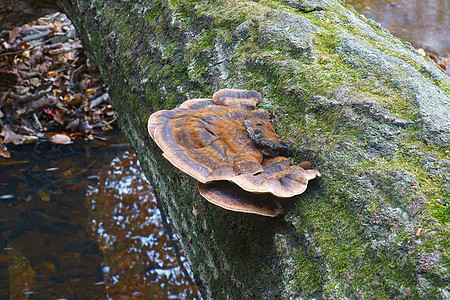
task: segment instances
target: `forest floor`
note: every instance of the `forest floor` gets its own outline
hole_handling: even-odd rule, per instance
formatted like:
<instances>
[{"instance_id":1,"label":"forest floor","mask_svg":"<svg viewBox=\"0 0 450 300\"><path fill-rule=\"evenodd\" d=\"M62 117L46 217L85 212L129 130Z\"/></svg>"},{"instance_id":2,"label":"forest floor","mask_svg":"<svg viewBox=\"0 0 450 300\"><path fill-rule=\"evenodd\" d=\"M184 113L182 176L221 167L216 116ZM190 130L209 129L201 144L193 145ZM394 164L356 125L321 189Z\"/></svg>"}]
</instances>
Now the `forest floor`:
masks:
<instances>
[{"instance_id":1,"label":"forest floor","mask_svg":"<svg viewBox=\"0 0 450 300\"><path fill-rule=\"evenodd\" d=\"M0 36L0 155L6 157L11 156L5 145L10 144L18 145L26 143L47 142L62 144L69 143L76 139L102 139L102 133L111 130L116 123L116 114L110 104L110 99L97 67L93 62L88 59L71 23L64 14L57 13L8 31L3 31Z\"/></svg>"}]
</instances>

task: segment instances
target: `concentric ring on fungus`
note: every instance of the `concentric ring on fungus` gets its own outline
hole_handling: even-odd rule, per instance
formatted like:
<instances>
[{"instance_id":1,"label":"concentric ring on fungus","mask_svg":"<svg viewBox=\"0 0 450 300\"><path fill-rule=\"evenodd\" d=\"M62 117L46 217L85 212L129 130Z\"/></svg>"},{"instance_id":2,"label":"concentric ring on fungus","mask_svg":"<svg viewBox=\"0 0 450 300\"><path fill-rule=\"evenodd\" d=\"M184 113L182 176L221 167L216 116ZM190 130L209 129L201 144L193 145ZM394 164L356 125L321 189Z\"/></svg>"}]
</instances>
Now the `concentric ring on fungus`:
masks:
<instances>
[{"instance_id":1,"label":"concentric ring on fungus","mask_svg":"<svg viewBox=\"0 0 450 300\"><path fill-rule=\"evenodd\" d=\"M199 181L199 191L208 201L229 210L273 216L283 213L278 201L281 198L289 198L302 193L306 190L308 181L322 175L317 171L309 169L308 164L293 165L287 155L289 148L282 144L274 130L267 112L255 107L261 100L261 96L258 92L233 89L224 89L215 93L212 99L195 99L186 101L179 108L158 111L151 115L148 122L149 133L163 152L163 156L178 168Z\"/></svg>"}]
</instances>

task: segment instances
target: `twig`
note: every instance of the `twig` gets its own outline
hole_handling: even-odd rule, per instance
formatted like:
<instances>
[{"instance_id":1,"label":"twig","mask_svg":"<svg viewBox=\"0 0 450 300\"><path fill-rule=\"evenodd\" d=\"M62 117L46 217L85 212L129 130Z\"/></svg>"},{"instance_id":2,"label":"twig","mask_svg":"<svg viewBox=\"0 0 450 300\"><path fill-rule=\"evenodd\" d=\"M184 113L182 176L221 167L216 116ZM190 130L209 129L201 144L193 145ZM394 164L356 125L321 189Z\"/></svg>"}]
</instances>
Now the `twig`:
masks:
<instances>
[{"instance_id":1,"label":"twig","mask_svg":"<svg viewBox=\"0 0 450 300\"><path fill-rule=\"evenodd\" d=\"M41 124L37 115L35 114L37 113L33 113L33 117L36 123L40 130L44 129L43 128L42 124Z\"/></svg>"},{"instance_id":2,"label":"twig","mask_svg":"<svg viewBox=\"0 0 450 300\"><path fill-rule=\"evenodd\" d=\"M54 105L58 103L58 99L56 97L52 96L46 96L38 100L32 102L25 107L18 110L16 112L15 118L18 119L23 115L29 114L38 110L42 108L47 107Z\"/></svg>"},{"instance_id":3,"label":"twig","mask_svg":"<svg viewBox=\"0 0 450 300\"><path fill-rule=\"evenodd\" d=\"M92 100L90 104L90 109L92 109L97 106L104 101L105 101L109 98L109 94L107 93L105 93L100 96Z\"/></svg>"},{"instance_id":4,"label":"twig","mask_svg":"<svg viewBox=\"0 0 450 300\"><path fill-rule=\"evenodd\" d=\"M23 36L27 36L33 34L33 32L39 32L51 30L55 27L54 26L53 24L48 24L46 25L35 25L31 27L25 28L21 30L21 35Z\"/></svg>"},{"instance_id":5,"label":"twig","mask_svg":"<svg viewBox=\"0 0 450 300\"><path fill-rule=\"evenodd\" d=\"M40 33L27 36L25 36L22 40L26 42L33 41L31 40L36 40L47 36L52 33L50 32L52 31L47 31L43 32L40 32Z\"/></svg>"},{"instance_id":6,"label":"twig","mask_svg":"<svg viewBox=\"0 0 450 300\"><path fill-rule=\"evenodd\" d=\"M62 44L62 42L57 42L59 43L48 44L50 45L45 45L41 46L41 48L39 50L44 53L45 52L49 51L50 50L55 49L61 46Z\"/></svg>"},{"instance_id":7,"label":"twig","mask_svg":"<svg viewBox=\"0 0 450 300\"><path fill-rule=\"evenodd\" d=\"M22 53L28 50L30 50L42 45L42 44L46 44L50 42L61 43L65 42L74 37L76 37L76 33L75 30L69 30L65 35L61 36L57 36L49 39L39 44L34 45L26 49L18 50L19 51L10 52L0 53L0 57L4 56L21 54Z\"/></svg>"},{"instance_id":8,"label":"twig","mask_svg":"<svg viewBox=\"0 0 450 300\"><path fill-rule=\"evenodd\" d=\"M12 93L8 95L8 97L20 103L27 103L38 99L43 97L49 93L51 91L52 87L51 86L45 90L39 92L35 94L20 95L12 94Z\"/></svg>"},{"instance_id":9,"label":"twig","mask_svg":"<svg viewBox=\"0 0 450 300\"><path fill-rule=\"evenodd\" d=\"M106 123L99 123L92 125L90 125L94 128L107 126L115 122L117 118L115 118L110 121Z\"/></svg>"}]
</instances>

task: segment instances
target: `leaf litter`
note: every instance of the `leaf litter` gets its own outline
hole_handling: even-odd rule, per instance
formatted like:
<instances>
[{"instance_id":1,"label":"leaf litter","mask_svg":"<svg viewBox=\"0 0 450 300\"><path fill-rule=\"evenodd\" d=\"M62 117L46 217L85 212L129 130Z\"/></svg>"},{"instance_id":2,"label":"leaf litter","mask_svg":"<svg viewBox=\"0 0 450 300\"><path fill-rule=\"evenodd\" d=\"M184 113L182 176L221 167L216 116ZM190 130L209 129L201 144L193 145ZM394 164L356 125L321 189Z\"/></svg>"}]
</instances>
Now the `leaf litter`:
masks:
<instances>
[{"instance_id":1,"label":"leaf litter","mask_svg":"<svg viewBox=\"0 0 450 300\"><path fill-rule=\"evenodd\" d=\"M88 59L70 20L63 13L57 13L36 20L23 26L0 33L0 156L9 158L10 154L6 147L7 143L16 145L48 141L58 144L66 144L76 139L86 139L91 140L105 132L111 130L116 123L116 113L111 106L107 87L102 81L98 67Z\"/></svg>"}]
</instances>

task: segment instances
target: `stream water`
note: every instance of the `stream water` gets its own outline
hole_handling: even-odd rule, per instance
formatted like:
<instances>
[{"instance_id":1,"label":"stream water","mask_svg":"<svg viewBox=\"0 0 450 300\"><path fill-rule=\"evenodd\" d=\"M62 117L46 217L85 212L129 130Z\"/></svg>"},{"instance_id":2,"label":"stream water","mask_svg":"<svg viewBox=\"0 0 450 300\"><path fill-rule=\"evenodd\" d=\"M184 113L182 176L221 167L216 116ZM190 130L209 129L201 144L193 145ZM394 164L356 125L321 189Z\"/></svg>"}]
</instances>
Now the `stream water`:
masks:
<instances>
[{"instance_id":1,"label":"stream water","mask_svg":"<svg viewBox=\"0 0 450 300\"><path fill-rule=\"evenodd\" d=\"M129 297L140 299L197 299L199 295L186 260L172 232L170 224L155 199L152 189L140 169L137 159L121 134L117 133L108 137L108 141L80 142L69 145L40 144L32 146L26 145L10 148L12 157L8 159L0 158L0 299L124 299Z\"/></svg>"},{"instance_id":2,"label":"stream water","mask_svg":"<svg viewBox=\"0 0 450 300\"><path fill-rule=\"evenodd\" d=\"M422 48L443 57L448 57L450 53L450 0L429 0L425 1L421 0L346 0L346 2L354 7L357 11L365 16L378 22L384 27L388 29L392 34L402 39L411 42L417 48Z\"/></svg>"}]
</instances>

